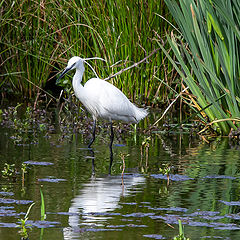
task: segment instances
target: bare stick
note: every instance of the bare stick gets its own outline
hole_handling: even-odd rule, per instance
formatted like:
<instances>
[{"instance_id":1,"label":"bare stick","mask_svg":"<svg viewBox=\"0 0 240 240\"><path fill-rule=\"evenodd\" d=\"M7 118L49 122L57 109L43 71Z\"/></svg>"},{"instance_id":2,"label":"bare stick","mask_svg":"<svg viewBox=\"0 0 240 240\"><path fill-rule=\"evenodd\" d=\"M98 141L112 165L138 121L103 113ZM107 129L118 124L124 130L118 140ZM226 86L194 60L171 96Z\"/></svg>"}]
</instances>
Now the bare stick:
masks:
<instances>
[{"instance_id":1,"label":"bare stick","mask_svg":"<svg viewBox=\"0 0 240 240\"><path fill-rule=\"evenodd\" d=\"M160 50L160 48L156 48L158 49L153 50L150 54L143 59L136 63L135 63L132 65L126 68L125 68L114 74L109 76L110 77L108 77L103 80L109 80L114 77L116 77L116 76L121 74L126 71L132 68L137 66L145 61L158 51Z\"/></svg>"},{"instance_id":2,"label":"bare stick","mask_svg":"<svg viewBox=\"0 0 240 240\"><path fill-rule=\"evenodd\" d=\"M154 126L155 125L163 118L170 108L177 100L189 87L187 87L181 91L179 95L175 98L167 108L162 115L153 125Z\"/></svg>"}]
</instances>

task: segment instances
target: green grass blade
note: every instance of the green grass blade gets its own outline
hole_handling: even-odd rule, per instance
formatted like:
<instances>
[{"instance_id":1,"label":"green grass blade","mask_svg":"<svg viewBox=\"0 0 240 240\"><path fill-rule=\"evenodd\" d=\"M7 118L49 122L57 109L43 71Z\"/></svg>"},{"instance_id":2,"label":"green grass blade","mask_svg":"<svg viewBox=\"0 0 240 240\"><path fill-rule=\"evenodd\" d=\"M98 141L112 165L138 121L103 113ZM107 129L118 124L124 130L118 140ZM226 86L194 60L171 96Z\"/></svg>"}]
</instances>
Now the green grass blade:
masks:
<instances>
[{"instance_id":1,"label":"green grass blade","mask_svg":"<svg viewBox=\"0 0 240 240\"><path fill-rule=\"evenodd\" d=\"M44 221L46 217L45 207L45 203L43 193L41 188L40 188L41 202L41 221Z\"/></svg>"}]
</instances>

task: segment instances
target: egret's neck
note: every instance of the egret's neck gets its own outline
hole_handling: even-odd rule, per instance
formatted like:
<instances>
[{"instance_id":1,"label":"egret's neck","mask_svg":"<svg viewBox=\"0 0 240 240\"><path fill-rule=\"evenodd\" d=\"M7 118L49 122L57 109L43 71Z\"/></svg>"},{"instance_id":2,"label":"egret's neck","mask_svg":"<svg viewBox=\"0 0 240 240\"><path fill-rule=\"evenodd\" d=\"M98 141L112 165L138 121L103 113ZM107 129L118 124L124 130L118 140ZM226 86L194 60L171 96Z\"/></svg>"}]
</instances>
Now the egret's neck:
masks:
<instances>
[{"instance_id":1,"label":"egret's neck","mask_svg":"<svg viewBox=\"0 0 240 240\"><path fill-rule=\"evenodd\" d=\"M72 82L73 87L75 94L79 99L82 94L83 94L82 89L83 88L82 84L81 84L84 71L85 70L83 66L82 68L79 69L77 68L74 76Z\"/></svg>"}]
</instances>

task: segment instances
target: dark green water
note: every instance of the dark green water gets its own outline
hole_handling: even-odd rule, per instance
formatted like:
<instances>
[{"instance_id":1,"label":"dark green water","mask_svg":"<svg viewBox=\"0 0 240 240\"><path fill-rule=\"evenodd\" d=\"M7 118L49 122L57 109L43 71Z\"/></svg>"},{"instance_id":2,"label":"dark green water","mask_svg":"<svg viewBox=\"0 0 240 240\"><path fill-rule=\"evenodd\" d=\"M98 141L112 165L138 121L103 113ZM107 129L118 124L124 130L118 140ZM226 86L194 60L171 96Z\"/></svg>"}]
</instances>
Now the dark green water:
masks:
<instances>
[{"instance_id":1,"label":"dark green water","mask_svg":"<svg viewBox=\"0 0 240 240\"><path fill-rule=\"evenodd\" d=\"M134 134L130 132L121 139L115 139L113 150L113 164L109 175L109 161L108 135L102 134L98 136L94 145L94 154L85 149L88 139L83 138L81 134L75 134L69 139L60 141L57 133L48 135L49 137L40 136L34 144L18 145L14 144L12 130L0 128L0 165L2 171L5 163L14 164L15 173L8 177L0 176L0 239L20 239L19 229L19 219L24 217L31 202L36 202L30 212L28 222L32 227L28 230L29 240L42 239L46 240L59 239L171 239L178 234L178 218L183 222L185 235L191 239L240 239L240 175L239 171L240 157L240 151L236 148L231 148L227 139L213 142L209 145L190 138L189 135L177 135L169 137L153 134L147 145L142 146L145 136ZM45 201L46 213L46 221L40 221L41 217L40 209L41 205L40 189L41 185ZM169 183L166 176L161 174L159 169L167 166L163 164L168 164L171 168ZM21 166L24 162L28 163L27 172L22 180ZM125 171L123 177L124 186L121 179L123 157L125 161Z\"/></svg>"}]
</instances>

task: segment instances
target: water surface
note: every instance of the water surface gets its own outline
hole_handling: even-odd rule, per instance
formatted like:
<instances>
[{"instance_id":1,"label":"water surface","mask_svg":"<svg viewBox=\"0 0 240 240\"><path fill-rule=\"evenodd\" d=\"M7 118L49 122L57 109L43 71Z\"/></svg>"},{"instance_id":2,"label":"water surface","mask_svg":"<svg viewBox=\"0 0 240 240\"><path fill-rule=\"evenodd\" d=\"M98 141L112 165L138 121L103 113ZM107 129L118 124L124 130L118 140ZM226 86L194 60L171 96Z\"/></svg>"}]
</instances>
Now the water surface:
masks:
<instances>
[{"instance_id":1,"label":"water surface","mask_svg":"<svg viewBox=\"0 0 240 240\"><path fill-rule=\"evenodd\" d=\"M171 239L178 234L178 218L183 222L185 235L192 239L240 239L240 206L239 193L240 175L239 171L240 153L237 147L231 147L227 139L215 141L210 144L203 143L187 134L178 134L167 136L156 133L148 136L139 134L131 130L120 138L115 138L113 150L113 163L109 175L110 157L108 145L109 138L106 130L99 134L93 146L93 152L86 149L88 136L78 133L72 134L70 138L63 139L58 132L46 135L42 134L32 143L16 144L13 137L17 135L13 130L2 127L0 131L0 165L2 171L5 163L14 164L14 173L10 176L0 176L0 239L20 239L19 228L19 219L23 218L32 202L36 202L30 211L28 223L32 227L28 229L29 239L162 239ZM40 212L41 202L40 187L44 196L46 211L46 219L42 222ZM22 163L27 164L27 172L22 176ZM162 170L167 168L171 169L168 177ZM125 169L123 174L123 158L125 163Z\"/></svg>"}]
</instances>

